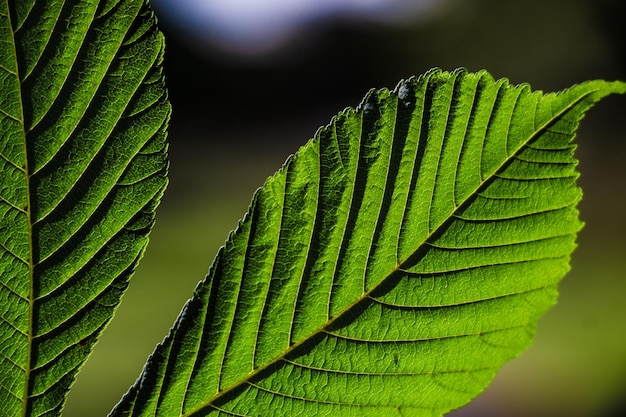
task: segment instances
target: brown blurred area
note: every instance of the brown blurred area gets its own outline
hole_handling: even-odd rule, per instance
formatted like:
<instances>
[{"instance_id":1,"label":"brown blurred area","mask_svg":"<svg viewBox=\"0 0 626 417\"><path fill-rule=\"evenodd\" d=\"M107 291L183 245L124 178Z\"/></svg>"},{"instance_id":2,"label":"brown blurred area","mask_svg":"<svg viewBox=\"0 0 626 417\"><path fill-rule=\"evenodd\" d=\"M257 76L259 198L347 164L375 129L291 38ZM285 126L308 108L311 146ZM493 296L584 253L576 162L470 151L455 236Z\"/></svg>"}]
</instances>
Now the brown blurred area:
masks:
<instances>
[{"instance_id":1,"label":"brown blurred area","mask_svg":"<svg viewBox=\"0 0 626 417\"><path fill-rule=\"evenodd\" d=\"M105 415L137 377L148 354L167 332L183 304L207 270L216 251L244 213L254 190L335 114L347 106L356 106L369 88L394 87L398 81L437 66L448 71L463 66L471 71L486 69L497 78L505 77L514 83L528 82L534 90L557 91L588 79L626 79L626 0L443 0L427 15L393 26L344 17L322 21L307 28L282 49L260 56L243 56L211 48L183 31L168 16L157 13L167 40L166 73L173 110L170 133L171 183L159 212L150 245L117 314L79 376L67 404L65 416ZM541 320L534 345L522 356L504 367L490 388L471 405L449 415L456 416L611 417L624 414L626 406L626 220L626 97L609 97L592 110L582 123L578 138L582 185L585 192L580 214L586 223L573 259L573 269L562 283L560 303Z\"/></svg>"}]
</instances>

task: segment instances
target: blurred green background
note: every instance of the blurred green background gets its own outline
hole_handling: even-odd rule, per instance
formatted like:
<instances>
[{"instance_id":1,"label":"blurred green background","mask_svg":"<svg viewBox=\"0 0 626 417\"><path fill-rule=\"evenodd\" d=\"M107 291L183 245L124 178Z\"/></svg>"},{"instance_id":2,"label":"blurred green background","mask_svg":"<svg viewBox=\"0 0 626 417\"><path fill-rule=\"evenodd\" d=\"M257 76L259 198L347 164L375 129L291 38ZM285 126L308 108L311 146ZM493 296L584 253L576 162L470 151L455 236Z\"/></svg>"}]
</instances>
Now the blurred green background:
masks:
<instances>
[{"instance_id":1,"label":"blurred green background","mask_svg":"<svg viewBox=\"0 0 626 417\"><path fill-rule=\"evenodd\" d=\"M346 106L355 106L370 87L394 87L397 81L436 66L448 70L463 66L473 71L485 68L497 78L507 77L514 83L529 82L534 89L556 91L587 79L626 79L626 0L434 0L397 20L377 21L375 14L365 16L345 11L298 22L298 33L272 49L238 49L175 20L179 15L163 0L152 1L167 39L166 74L174 110L170 132L171 182L159 211L151 242L116 315L80 373L67 402L65 417L104 416L139 375L147 356L167 332L198 281L203 278L218 248L246 210L253 191L335 114ZM455 416L611 417L625 414L626 405L626 240L626 97L610 97L593 109L584 120L578 135L581 181L586 194L580 210L586 223L573 259L573 270L562 283L559 304L540 321L534 345L517 360L507 363L488 390L469 406L450 415ZM180 5L194 0L178 0Z\"/></svg>"}]
</instances>

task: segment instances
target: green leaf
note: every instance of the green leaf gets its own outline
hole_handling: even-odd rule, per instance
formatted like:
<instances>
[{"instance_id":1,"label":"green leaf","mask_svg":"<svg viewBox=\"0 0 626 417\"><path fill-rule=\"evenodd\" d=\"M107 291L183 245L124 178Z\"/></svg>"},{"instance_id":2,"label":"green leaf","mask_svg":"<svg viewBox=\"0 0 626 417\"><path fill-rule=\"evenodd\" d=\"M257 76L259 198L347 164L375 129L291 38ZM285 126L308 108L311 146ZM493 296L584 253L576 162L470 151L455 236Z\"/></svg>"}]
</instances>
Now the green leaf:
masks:
<instances>
[{"instance_id":1,"label":"green leaf","mask_svg":"<svg viewBox=\"0 0 626 417\"><path fill-rule=\"evenodd\" d=\"M51 416L60 414L70 384L111 316L144 249L158 203L166 183L166 154L165 129L170 111L163 82L162 69L163 40L145 0L100 1L96 0L12 0L0 4L0 205L0 416Z\"/></svg>"},{"instance_id":2,"label":"green leaf","mask_svg":"<svg viewBox=\"0 0 626 417\"><path fill-rule=\"evenodd\" d=\"M110 415L118 416L437 416L466 404L488 384L502 364L529 346L538 319L556 300L558 282L566 272L580 226L576 205L580 198L572 139L584 111L609 93L626 92L626 83L588 82L558 94L533 93L527 85L512 86L505 80L494 81L488 73L446 72L434 70L419 78L400 83L394 91L371 91L356 110L346 109L299 151L256 193L248 212L231 235L163 343L152 354L139 378Z\"/></svg>"}]
</instances>

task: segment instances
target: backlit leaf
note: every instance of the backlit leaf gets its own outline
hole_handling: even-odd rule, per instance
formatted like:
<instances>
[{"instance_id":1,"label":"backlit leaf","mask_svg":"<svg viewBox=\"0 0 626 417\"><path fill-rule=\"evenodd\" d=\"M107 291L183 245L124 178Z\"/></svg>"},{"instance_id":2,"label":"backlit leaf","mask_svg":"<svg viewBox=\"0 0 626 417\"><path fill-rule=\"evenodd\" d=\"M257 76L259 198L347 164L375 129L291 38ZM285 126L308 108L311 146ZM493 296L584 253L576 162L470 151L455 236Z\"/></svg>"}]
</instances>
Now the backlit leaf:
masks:
<instances>
[{"instance_id":1,"label":"backlit leaf","mask_svg":"<svg viewBox=\"0 0 626 417\"><path fill-rule=\"evenodd\" d=\"M0 416L58 416L71 383L112 314L145 247L159 199L165 186L166 158L165 128L170 110L165 94L161 65L164 42L145 0L11 0L0 3L0 278Z\"/></svg>"},{"instance_id":2,"label":"backlit leaf","mask_svg":"<svg viewBox=\"0 0 626 417\"><path fill-rule=\"evenodd\" d=\"M139 379L112 412L112 416L439 416L468 402L486 387L502 364L516 356L530 344L538 318L556 301L558 283L567 271L580 223L576 206L581 197L572 142L582 114L605 95L626 92L626 84L591 81L554 95L534 92L526 85L512 86L505 80L494 81L488 73L446 72L434 70L419 78L400 83L394 91L371 91L356 110L346 109L304 146L256 193L246 216L232 233L165 340L150 357Z\"/></svg>"}]
</instances>

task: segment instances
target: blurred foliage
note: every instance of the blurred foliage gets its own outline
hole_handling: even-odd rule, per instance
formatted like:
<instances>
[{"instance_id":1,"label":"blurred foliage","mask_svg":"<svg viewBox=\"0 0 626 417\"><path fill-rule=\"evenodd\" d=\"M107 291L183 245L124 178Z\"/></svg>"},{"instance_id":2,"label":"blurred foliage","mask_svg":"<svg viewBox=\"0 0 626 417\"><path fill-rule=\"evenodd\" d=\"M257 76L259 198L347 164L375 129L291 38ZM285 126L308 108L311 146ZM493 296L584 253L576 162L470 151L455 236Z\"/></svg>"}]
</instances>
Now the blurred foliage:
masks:
<instances>
[{"instance_id":1,"label":"blurred foliage","mask_svg":"<svg viewBox=\"0 0 626 417\"><path fill-rule=\"evenodd\" d=\"M198 281L204 276L216 251L245 210L253 192L292 153L343 107L356 105L369 87L393 87L399 80L437 66L447 70L462 66L474 71L484 67L497 77L507 77L514 83L529 82L533 88L552 92L586 79L626 79L625 1L617 0L447 0L433 16L399 27L370 26L348 21L327 22L280 54L260 61L235 60L212 51L192 51L193 45L185 45L185 35L168 32L167 16L159 16L169 42L165 67L174 110L171 128L171 183L159 212L149 248L114 319L82 371L69 398L65 416L105 415L138 375L148 355L165 334ZM582 123L578 138L584 196L580 211L586 223L573 258L573 269L563 282L559 304L540 322L535 344L518 359L506 365L492 386L470 406L451 414L458 416L610 417L624 414L623 394L626 389L626 334L624 330L626 281L626 218L622 214L626 199L623 186L626 182L626 97L610 97L592 110Z\"/></svg>"}]
</instances>

